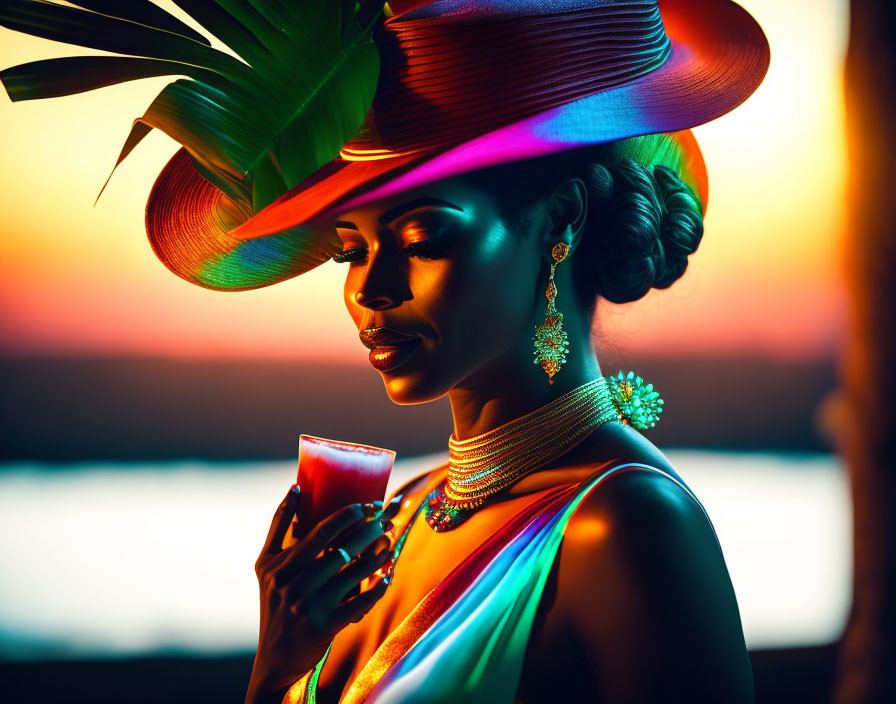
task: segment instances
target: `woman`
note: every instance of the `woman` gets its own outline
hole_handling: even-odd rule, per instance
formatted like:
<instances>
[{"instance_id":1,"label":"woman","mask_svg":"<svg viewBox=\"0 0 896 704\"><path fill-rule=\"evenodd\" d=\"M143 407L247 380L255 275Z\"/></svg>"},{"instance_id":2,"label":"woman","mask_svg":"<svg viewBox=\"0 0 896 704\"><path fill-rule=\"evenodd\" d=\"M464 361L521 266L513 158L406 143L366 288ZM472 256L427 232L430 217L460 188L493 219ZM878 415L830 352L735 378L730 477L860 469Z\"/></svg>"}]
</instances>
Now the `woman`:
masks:
<instances>
[{"instance_id":1,"label":"woman","mask_svg":"<svg viewBox=\"0 0 896 704\"><path fill-rule=\"evenodd\" d=\"M680 278L702 235L707 189L700 151L687 129L729 112L755 90L768 65L768 46L753 18L728 0L609 1L605 0L392 2L382 23L376 3L365 3L345 22L353 3L338 3L343 14L304 34L310 44L338 34L343 45L332 68L309 80L322 120L282 132L253 152L252 127L280 109L266 83L254 93L244 68L180 41L192 31L135 4L121 20L160 28L188 61L167 56L196 81L171 91L135 125L122 159L150 124L181 136L186 147L164 169L150 195L146 226L156 255L176 274L211 289L238 290L273 284L332 258L346 266L345 303L393 402L410 405L449 395L454 422L449 462L402 486L388 506L351 505L311 527L294 522L300 487L290 491L277 511L256 566L261 592L261 628L246 702L555 702L752 701L752 678L736 602L718 541L703 507L659 451L636 431L655 423L661 401L638 377L604 378L590 340L596 299L629 302ZM194 8L199 22L228 43L265 80L281 29L301 14L274 3L219 3L227 11ZM350 88L370 88L367 32L371 26L380 64L371 105ZM342 150L332 162L307 153L332 138ZM328 17L334 5L321 4L300 19ZM162 69L130 60L131 74ZM17 17L15 28L37 33L36 24ZM48 84L19 98L53 94ZM349 118L353 110L365 118L359 129ZM162 109L179 100L180 111Z\"/></svg>"},{"instance_id":2,"label":"woman","mask_svg":"<svg viewBox=\"0 0 896 704\"><path fill-rule=\"evenodd\" d=\"M547 451L546 461L500 491L459 525L433 531L416 509L437 495L447 469L442 466L405 486L390 536L404 538L392 585L380 579L347 610L340 596L393 557L375 522L359 518L358 537L332 536L329 544L363 556L345 568L335 551L314 560L311 553L325 546L316 535L286 551L261 556L258 566L263 590L263 629L253 682L269 681L268 666L294 680L330 650L315 687L318 701L362 701L371 688L364 670L383 658L383 641L410 628L409 622L431 607L426 598L451 574L478 568L469 558L488 539L559 489L586 486L590 477L601 476L601 491L589 490L569 518L555 561L548 560L528 580L545 579L542 596L527 595L535 612L511 608L516 620L532 624L519 673L518 701L752 701L752 679L735 599L723 558L707 517L659 450L613 413L580 440L531 439L543 425L515 438L520 451ZM451 178L341 214L333 221L345 251L336 258L348 263L344 301L395 403L420 403L449 394L454 421L453 441L480 438L532 411L551 424L541 409L602 376L589 335L597 295L616 301L637 299L653 285L666 286L680 276L703 231L699 205L691 190L668 169L646 167L632 158L659 159L676 150L674 137L664 135L620 141L598 149ZM450 681L447 687L411 677L415 691L386 701L441 701L445 693L460 701L478 701L499 683L519 643L508 643L491 653L463 635L469 624L455 634L458 649L473 654L456 675L445 673L445 663L430 668ZM545 316L543 299L552 248L566 243L573 266L556 266L555 282L568 336L567 360L550 386L541 367L532 363L532 328ZM288 497L268 540L275 545L296 506ZM580 411L553 428L572 437L583 424ZM485 680L456 676L479 667ZM309 629L310 615L324 620ZM367 612L359 623L342 623ZM338 615L329 621L327 602ZM499 669L489 659L507 659ZM506 604L493 607L506 616Z\"/></svg>"}]
</instances>

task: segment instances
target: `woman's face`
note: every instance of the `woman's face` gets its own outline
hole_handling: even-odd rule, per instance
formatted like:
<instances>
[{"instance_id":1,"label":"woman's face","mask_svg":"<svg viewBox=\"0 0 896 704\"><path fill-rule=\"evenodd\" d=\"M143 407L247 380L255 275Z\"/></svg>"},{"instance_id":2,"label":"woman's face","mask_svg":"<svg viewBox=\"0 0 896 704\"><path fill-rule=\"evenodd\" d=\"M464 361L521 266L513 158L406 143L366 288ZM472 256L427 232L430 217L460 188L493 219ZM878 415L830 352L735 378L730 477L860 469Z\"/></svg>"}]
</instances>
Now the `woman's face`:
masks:
<instances>
[{"instance_id":1,"label":"woman's face","mask_svg":"<svg viewBox=\"0 0 896 704\"><path fill-rule=\"evenodd\" d=\"M391 400L404 404L435 400L482 368L501 369L501 358L530 340L539 295L538 279L542 263L536 237L522 236L508 230L493 196L458 179L448 179L337 215L334 225L343 245L343 255L335 257L347 268L344 301L365 346L370 347L370 363L380 371Z\"/></svg>"}]
</instances>

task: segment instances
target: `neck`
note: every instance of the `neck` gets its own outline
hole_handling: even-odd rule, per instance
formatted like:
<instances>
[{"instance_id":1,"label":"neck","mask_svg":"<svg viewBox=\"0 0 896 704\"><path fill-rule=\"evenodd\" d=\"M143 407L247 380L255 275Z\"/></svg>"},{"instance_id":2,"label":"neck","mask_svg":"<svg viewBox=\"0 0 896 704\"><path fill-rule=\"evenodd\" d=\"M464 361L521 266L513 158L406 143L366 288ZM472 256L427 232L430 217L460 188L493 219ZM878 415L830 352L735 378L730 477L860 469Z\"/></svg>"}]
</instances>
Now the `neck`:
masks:
<instances>
[{"instance_id":1,"label":"neck","mask_svg":"<svg viewBox=\"0 0 896 704\"><path fill-rule=\"evenodd\" d=\"M541 407L579 386L600 376L601 372L591 341L590 332L583 318L568 316L563 322L569 336L569 350L567 361L554 377L554 384L549 384L547 376L540 366L533 363L532 329L527 330L506 353L492 360L467 377L448 393L454 422L454 437L458 440L465 440L484 433ZM579 326L570 325L575 321L581 321Z\"/></svg>"}]
</instances>

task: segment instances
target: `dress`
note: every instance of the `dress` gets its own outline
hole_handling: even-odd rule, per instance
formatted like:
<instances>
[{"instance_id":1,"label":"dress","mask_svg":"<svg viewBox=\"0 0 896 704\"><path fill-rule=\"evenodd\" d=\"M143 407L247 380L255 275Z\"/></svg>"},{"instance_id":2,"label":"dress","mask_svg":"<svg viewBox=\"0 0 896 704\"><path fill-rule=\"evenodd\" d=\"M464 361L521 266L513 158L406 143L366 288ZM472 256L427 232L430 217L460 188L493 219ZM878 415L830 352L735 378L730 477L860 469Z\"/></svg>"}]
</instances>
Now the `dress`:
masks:
<instances>
[{"instance_id":1,"label":"dress","mask_svg":"<svg viewBox=\"0 0 896 704\"><path fill-rule=\"evenodd\" d=\"M646 464L626 462L602 468L578 484L558 486L542 494L485 541L419 602L400 625L387 636L342 697L339 704L435 704L465 702L488 704L513 704L536 611L568 521L581 502L607 477L621 471L652 471L666 476L683 488L703 511L711 528L712 524L703 506L684 481L664 470ZM324 656L315 671L296 683L282 701L290 704L314 702L317 677L326 660ZM396 543L396 572L400 572L400 552L403 542L422 510L422 501L411 514Z\"/></svg>"}]
</instances>

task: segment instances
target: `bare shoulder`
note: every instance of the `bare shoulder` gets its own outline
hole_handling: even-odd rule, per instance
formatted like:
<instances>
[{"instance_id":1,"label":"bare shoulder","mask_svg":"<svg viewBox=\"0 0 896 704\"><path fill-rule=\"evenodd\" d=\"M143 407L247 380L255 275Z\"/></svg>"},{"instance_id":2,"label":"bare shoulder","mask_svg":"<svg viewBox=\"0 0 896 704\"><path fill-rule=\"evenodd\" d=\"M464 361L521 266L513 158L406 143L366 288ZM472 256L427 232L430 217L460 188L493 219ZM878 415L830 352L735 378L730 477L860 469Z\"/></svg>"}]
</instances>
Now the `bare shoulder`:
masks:
<instances>
[{"instance_id":1,"label":"bare shoulder","mask_svg":"<svg viewBox=\"0 0 896 704\"><path fill-rule=\"evenodd\" d=\"M710 521L698 502L683 486L665 473L635 465L623 465L599 481L589 490L571 516L564 535L561 558L580 579L624 575L637 580L628 586L632 599L667 601L672 597L696 588L730 590L730 581L722 552ZM699 575L700 584L694 584L695 575Z\"/></svg>"},{"instance_id":2,"label":"bare shoulder","mask_svg":"<svg viewBox=\"0 0 896 704\"><path fill-rule=\"evenodd\" d=\"M644 467L642 462L622 462L587 492L570 518L568 529L574 536L589 534L580 530L580 525L600 522L608 528L599 539L595 537L585 548L603 550L625 546L642 554L654 550L663 551L684 540L693 550L698 547L718 549L718 544L710 522L704 510L688 490L665 470Z\"/></svg>"},{"instance_id":3,"label":"bare shoulder","mask_svg":"<svg viewBox=\"0 0 896 704\"><path fill-rule=\"evenodd\" d=\"M737 605L727 568L713 528L702 508L684 487L666 474L641 467L623 467L603 478L586 494L568 522L558 559L556 608L562 609L575 642L583 643L608 701L709 701L752 702L752 676Z\"/></svg>"}]
</instances>

